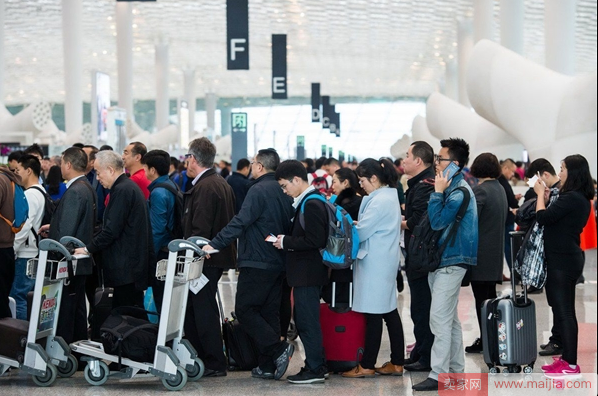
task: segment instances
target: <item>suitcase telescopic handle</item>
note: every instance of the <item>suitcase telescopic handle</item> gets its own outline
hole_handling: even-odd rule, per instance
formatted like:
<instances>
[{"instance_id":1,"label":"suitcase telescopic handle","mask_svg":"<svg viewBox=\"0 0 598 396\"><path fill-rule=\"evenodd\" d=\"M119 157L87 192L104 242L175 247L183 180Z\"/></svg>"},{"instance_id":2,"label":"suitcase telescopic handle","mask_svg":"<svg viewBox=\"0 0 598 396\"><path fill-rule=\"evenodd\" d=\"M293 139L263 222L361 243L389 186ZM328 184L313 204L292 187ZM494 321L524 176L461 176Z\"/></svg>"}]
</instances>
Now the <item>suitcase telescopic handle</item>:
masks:
<instances>
[{"instance_id":1,"label":"suitcase telescopic handle","mask_svg":"<svg viewBox=\"0 0 598 396\"><path fill-rule=\"evenodd\" d=\"M512 299L515 306L519 305L517 301L516 282L516 276L515 276L517 272L514 267L516 257L518 252L515 252L515 248L514 239L518 237L523 237L527 234L522 231L509 231L510 236L512 265L511 281L512 289ZM528 304L527 292L527 288L522 283L523 289L524 305ZM520 250L522 247L520 245Z\"/></svg>"},{"instance_id":2,"label":"suitcase telescopic handle","mask_svg":"<svg viewBox=\"0 0 598 396\"><path fill-rule=\"evenodd\" d=\"M52 239L46 238L48 239L43 239L39 244L39 248L40 250L49 251L54 251L58 252L64 256L67 260L72 260L71 254L68 251L63 245L56 241Z\"/></svg>"},{"instance_id":3,"label":"suitcase telescopic handle","mask_svg":"<svg viewBox=\"0 0 598 396\"><path fill-rule=\"evenodd\" d=\"M168 250L171 252L176 252L188 250L191 250L196 253L201 257L205 256L207 253L202 250L198 245L190 241L182 239L175 239L168 244Z\"/></svg>"}]
</instances>

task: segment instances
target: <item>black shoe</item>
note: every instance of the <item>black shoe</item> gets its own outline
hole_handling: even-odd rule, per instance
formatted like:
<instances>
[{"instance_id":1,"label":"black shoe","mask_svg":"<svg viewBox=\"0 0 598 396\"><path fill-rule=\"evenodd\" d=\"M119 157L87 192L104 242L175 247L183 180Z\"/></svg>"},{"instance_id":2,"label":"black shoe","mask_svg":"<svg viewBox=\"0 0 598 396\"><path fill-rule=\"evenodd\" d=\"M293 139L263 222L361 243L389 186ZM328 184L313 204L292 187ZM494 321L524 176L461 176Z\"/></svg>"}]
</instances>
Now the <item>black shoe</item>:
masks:
<instances>
[{"instance_id":1,"label":"black shoe","mask_svg":"<svg viewBox=\"0 0 598 396\"><path fill-rule=\"evenodd\" d=\"M544 350L540 351L538 355L543 356L562 355L563 351L563 349L561 346L554 343L550 343Z\"/></svg>"},{"instance_id":2,"label":"black shoe","mask_svg":"<svg viewBox=\"0 0 598 396\"><path fill-rule=\"evenodd\" d=\"M543 288L539 288L539 289L533 286L529 286L527 289L527 294L539 294L543 292Z\"/></svg>"},{"instance_id":3,"label":"black shoe","mask_svg":"<svg viewBox=\"0 0 598 396\"><path fill-rule=\"evenodd\" d=\"M420 383L413 386L412 389L415 391L438 391L438 381L431 378L427 378L426 380Z\"/></svg>"},{"instance_id":4,"label":"black shoe","mask_svg":"<svg viewBox=\"0 0 598 396\"><path fill-rule=\"evenodd\" d=\"M206 367L203 376L204 377L222 377L227 376L227 375L226 371L213 370Z\"/></svg>"},{"instance_id":5,"label":"black shoe","mask_svg":"<svg viewBox=\"0 0 598 396\"><path fill-rule=\"evenodd\" d=\"M543 344L540 345L540 349L542 350L546 349L546 347L550 345L550 341L549 343Z\"/></svg>"},{"instance_id":6,"label":"black shoe","mask_svg":"<svg viewBox=\"0 0 598 396\"><path fill-rule=\"evenodd\" d=\"M585 282L585 278L583 274L578 278L577 282L576 280L576 285L580 284L584 284Z\"/></svg>"},{"instance_id":7,"label":"black shoe","mask_svg":"<svg viewBox=\"0 0 598 396\"><path fill-rule=\"evenodd\" d=\"M274 373L270 372L264 372L259 366L254 368L251 371L251 376L254 378L269 379L273 379L275 378Z\"/></svg>"},{"instance_id":8,"label":"black shoe","mask_svg":"<svg viewBox=\"0 0 598 396\"><path fill-rule=\"evenodd\" d=\"M483 347L482 342L480 338L477 338L472 345L469 346L465 348L465 352L468 353L482 353L483 351Z\"/></svg>"},{"instance_id":9,"label":"black shoe","mask_svg":"<svg viewBox=\"0 0 598 396\"><path fill-rule=\"evenodd\" d=\"M404 369L413 372L422 372L431 371L431 367L428 366L430 365L425 365L421 363L419 361L414 363L403 365Z\"/></svg>"},{"instance_id":10,"label":"black shoe","mask_svg":"<svg viewBox=\"0 0 598 396\"><path fill-rule=\"evenodd\" d=\"M274 361L276 368L274 375L274 379L278 380L284 375L288 367L290 361L294 352L295 347L291 344L287 344L287 345L283 351Z\"/></svg>"},{"instance_id":11,"label":"black shoe","mask_svg":"<svg viewBox=\"0 0 598 396\"><path fill-rule=\"evenodd\" d=\"M404 362L404 366L406 365L410 365L415 363L418 361L410 357L407 358L405 358Z\"/></svg>"},{"instance_id":12,"label":"black shoe","mask_svg":"<svg viewBox=\"0 0 598 396\"><path fill-rule=\"evenodd\" d=\"M298 374L286 377L288 381L295 384L302 384L325 383L325 370L323 367L316 372L303 367Z\"/></svg>"}]
</instances>

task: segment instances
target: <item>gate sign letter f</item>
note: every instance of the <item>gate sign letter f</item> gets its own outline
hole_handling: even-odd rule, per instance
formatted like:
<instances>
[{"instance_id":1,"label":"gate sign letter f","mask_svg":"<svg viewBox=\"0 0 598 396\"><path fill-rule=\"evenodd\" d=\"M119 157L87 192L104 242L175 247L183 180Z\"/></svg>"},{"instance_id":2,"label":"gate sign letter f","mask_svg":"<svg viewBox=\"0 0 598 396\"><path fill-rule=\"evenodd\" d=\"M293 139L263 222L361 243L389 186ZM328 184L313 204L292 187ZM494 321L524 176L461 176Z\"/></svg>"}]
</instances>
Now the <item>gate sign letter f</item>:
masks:
<instances>
[{"instance_id":1,"label":"gate sign letter f","mask_svg":"<svg viewBox=\"0 0 598 396\"><path fill-rule=\"evenodd\" d=\"M248 21L248 0L227 0L227 70L249 70L249 44Z\"/></svg>"}]
</instances>

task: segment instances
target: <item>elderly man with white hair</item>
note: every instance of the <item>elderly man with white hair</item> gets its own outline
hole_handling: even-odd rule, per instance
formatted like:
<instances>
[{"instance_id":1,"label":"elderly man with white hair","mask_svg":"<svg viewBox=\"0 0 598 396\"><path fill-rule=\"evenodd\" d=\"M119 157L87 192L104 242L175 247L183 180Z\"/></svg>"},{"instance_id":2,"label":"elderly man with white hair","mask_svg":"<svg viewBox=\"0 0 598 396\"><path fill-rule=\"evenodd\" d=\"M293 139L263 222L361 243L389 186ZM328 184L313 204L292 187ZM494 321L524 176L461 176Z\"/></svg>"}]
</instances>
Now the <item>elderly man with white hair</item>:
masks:
<instances>
[{"instance_id":1,"label":"elderly man with white hair","mask_svg":"<svg viewBox=\"0 0 598 396\"><path fill-rule=\"evenodd\" d=\"M110 197L104 213L102 231L93 238L92 242L84 248L77 249L76 253L91 254L102 251L102 267L105 286L114 287L113 307L126 306L136 306L143 307L143 291L147 288L150 268L154 263L151 228L147 206L145 198L139 186L129 179L124 172L124 164L121 156L112 151L100 151L96 156L94 167L97 173L97 179L105 188L110 189Z\"/></svg>"}]
</instances>

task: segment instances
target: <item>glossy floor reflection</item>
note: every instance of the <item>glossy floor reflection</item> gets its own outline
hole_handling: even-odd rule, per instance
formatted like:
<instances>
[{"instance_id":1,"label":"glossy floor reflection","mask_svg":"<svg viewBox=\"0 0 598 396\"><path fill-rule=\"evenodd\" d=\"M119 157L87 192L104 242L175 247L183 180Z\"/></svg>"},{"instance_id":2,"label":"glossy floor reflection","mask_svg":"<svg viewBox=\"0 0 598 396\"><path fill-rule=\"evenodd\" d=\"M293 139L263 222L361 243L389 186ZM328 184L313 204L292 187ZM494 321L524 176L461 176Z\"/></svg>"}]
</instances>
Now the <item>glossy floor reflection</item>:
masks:
<instances>
[{"instance_id":1,"label":"glossy floor reflection","mask_svg":"<svg viewBox=\"0 0 598 396\"><path fill-rule=\"evenodd\" d=\"M373 379L344 379L338 376L332 376L325 384L315 385L292 385L284 381L273 381L252 379L248 372L232 372L226 377L207 379L188 383L185 388L175 394L182 395L289 395L344 395L412 395L411 386L425 379L426 373L407 374L403 377L377 377ZM173 394L165 390L160 381L154 377L125 380L110 380L101 387L93 387L88 385L81 372L76 373L72 379L58 379L51 388L38 388L28 376L18 370L13 370L0 378L0 395L5 396L19 395L34 396L68 396L73 395L98 396L122 394L131 395L146 395ZM596 250L587 251L585 272L586 284L577 286L576 308L579 325L579 362L583 372L597 372L597 306L597 259ZM465 345L471 344L478 335L473 296L469 288L463 288L460 295L459 312L463 327ZM552 321L552 315L546 301L545 293L532 296L537 305L537 326L539 343L547 342ZM413 327L409 314L410 297L407 289L399 295L399 308L405 331L406 345L415 341L412 332ZM236 277L233 270L227 276L223 276L220 287L227 315L234 309L234 295L236 288ZM466 355L466 372L488 372L481 355ZM295 374L302 365L303 354L301 342L297 341L297 348L289 368L288 374ZM381 364L387 360L390 353L388 337L385 331L382 346L377 363ZM551 357L538 357L536 372L541 364L551 362ZM511 287L503 284L499 290ZM426 395L435 393L418 393Z\"/></svg>"}]
</instances>

